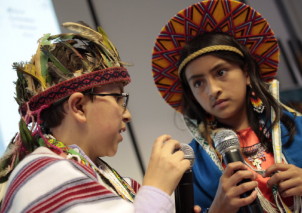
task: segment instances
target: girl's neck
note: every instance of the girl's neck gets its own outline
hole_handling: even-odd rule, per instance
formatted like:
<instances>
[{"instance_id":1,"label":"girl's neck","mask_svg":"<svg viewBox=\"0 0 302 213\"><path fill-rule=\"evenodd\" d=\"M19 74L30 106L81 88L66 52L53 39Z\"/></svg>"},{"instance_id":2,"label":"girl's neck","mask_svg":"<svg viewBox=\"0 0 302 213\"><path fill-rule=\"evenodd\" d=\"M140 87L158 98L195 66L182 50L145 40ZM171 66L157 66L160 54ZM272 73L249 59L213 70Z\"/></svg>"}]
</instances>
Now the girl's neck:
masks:
<instances>
[{"instance_id":1,"label":"girl's neck","mask_svg":"<svg viewBox=\"0 0 302 213\"><path fill-rule=\"evenodd\" d=\"M233 116L230 118L225 119L221 120L222 119L218 120L220 123L224 124L232 129L232 130L237 131L245 129L249 127L250 127L247 114L246 108L244 107L242 111L237 113Z\"/></svg>"},{"instance_id":2,"label":"girl's neck","mask_svg":"<svg viewBox=\"0 0 302 213\"><path fill-rule=\"evenodd\" d=\"M234 129L234 127L232 128L236 131L239 131L247 128L250 127L249 123L248 122L246 123L242 123L242 124L235 127Z\"/></svg>"}]
</instances>

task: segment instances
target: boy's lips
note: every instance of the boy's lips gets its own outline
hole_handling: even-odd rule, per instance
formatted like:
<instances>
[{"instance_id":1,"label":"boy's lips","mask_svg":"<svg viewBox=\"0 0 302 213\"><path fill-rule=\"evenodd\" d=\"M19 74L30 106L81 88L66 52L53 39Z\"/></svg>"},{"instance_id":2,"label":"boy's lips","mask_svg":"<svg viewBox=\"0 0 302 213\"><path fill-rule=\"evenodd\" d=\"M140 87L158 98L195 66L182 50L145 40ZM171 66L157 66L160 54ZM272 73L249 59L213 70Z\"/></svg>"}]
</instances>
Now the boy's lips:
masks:
<instances>
[{"instance_id":1,"label":"boy's lips","mask_svg":"<svg viewBox=\"0 0 302 213\"><path fill-rule=\"evenodd\" d=\"M126 131L126 128L123 128L119 130L119 133L122 133Z\"/></svg>"},{"instance_id":2,"label":"boy's lips","mask_svg":"<svg viewBox=\"0 0 302 213\"><path fill-rule=\"evenodd\" d=\"M127 127L123 128L118 131L119 133L119 135L121 138L119 142L123 141L123 137L121 133L122 133L126 131L126 128Z\"/></svg>"},{"instance_id":3,"label":"boy's lips","mask_svg":"<svg viewBox=\"0 0 302 213\"><path fill-rule=\"evenodd\" d=\"M227 99L219 99L215 101L213 105L213 108L222 103L227 101Z\"/></svg>"}]
</instances>

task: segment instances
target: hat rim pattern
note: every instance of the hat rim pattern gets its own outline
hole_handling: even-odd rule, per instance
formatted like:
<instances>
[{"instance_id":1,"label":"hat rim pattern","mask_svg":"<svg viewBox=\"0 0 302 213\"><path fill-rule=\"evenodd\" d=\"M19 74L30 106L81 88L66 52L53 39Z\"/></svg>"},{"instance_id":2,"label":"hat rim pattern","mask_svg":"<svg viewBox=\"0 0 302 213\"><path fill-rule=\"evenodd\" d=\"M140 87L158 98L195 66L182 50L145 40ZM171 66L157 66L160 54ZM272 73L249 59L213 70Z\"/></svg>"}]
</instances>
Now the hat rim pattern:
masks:
<instances>
[{"instance_id":1,"label":"hat rim pattern","mask_svg":"<svg viewBox=\"0 0 302 213\"><path fill-rule=\"evenodd\" d=\"M62 82L49 88L42 92L32 97L29 101L22 104L21 107L21 111L22 115L25 115L27 111L27 102L31 112L32 111L36 111L44 105L49 105L53 103L71 95L76 92L81 92L86 90L92 88L113 83L124 82L126 86L131 82L130 76L126 68L122 67L114 67L95 71L85 74L80 75L82 76L72 78L68 80Z\"/></svg>"}]
</instances>

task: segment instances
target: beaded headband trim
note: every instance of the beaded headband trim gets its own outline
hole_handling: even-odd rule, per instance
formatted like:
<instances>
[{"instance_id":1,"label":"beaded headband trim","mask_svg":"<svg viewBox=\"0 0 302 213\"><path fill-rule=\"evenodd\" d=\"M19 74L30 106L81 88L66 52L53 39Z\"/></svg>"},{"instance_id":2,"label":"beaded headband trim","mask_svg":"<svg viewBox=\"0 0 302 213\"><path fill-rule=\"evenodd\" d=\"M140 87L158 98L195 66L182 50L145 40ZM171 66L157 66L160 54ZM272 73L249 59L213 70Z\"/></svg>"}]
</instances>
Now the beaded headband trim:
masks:
<instances>
[{"instance_id":1,"label":"beaded headband trim","mask_svg":"<svg viewBox=\"0 0 302 213\"><path fill-rule=\"evenodd\" d=\"M191 54L186 58L183 61L180 65L178 71L178 76L180 76L181 72L184 67L184 66L197 57L203 55L203 54L215 51L222 51L220 50L227 51L231 51L237 53L243 57L244 57L243 53L238 49L234 47L226 45L214 45L216 46L211 46L203 48Z\"/></svg>"}]
</instances>

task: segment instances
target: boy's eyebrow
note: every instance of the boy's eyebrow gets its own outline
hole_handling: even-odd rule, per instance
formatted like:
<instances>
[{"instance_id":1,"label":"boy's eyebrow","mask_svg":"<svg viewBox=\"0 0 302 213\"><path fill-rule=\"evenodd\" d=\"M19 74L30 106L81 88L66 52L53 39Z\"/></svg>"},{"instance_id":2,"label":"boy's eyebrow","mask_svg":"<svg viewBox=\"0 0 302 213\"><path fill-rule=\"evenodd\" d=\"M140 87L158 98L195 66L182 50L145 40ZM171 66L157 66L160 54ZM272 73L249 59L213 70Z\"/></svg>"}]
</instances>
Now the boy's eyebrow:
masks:
<instances>
[{"instance_id":1,"label":"boy's eyebrow","mask_svg":"<svg viewBox=\"0 0 302 213\"><path fill-rule=\"evenodd\" d=\"M219 63L209 70L209 73L212 73L214 71L227 64L226 62L221 62ZM194 79L199 78L204 76L204 74L195 74L197 75L192 75L188 80L188 82Z\"/></svg>"}]
</instances>

